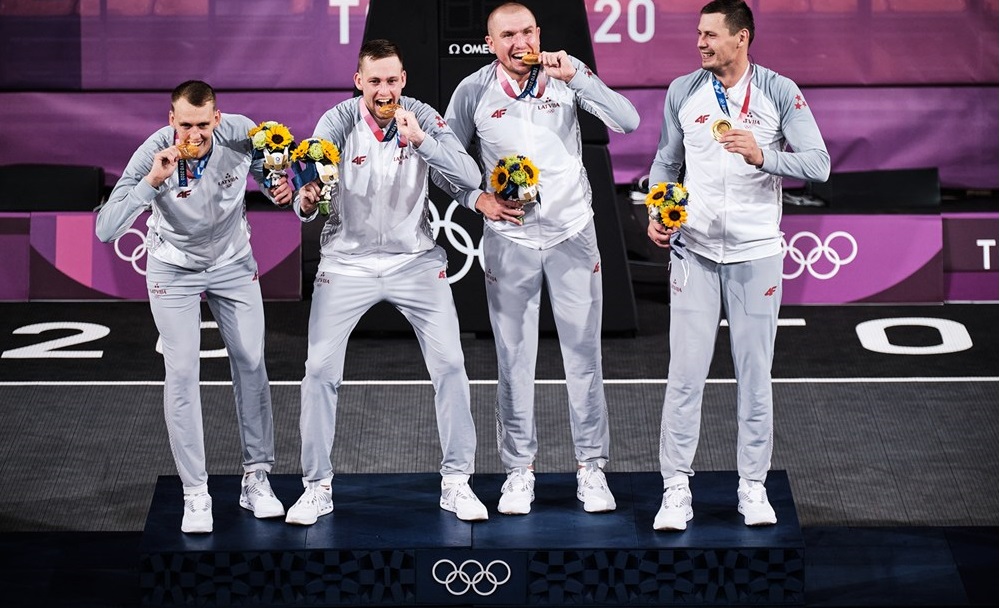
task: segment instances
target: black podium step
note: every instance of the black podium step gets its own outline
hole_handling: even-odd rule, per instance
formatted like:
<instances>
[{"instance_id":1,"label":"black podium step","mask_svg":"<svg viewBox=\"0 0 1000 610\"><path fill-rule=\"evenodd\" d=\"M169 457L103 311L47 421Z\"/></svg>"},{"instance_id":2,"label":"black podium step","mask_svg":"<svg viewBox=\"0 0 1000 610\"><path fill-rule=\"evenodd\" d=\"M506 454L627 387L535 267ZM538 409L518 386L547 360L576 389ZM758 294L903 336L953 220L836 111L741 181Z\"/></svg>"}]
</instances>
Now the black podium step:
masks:
<instances>
[{"instance_id":1,"label":"black podium step","mask_svg":"<svg viewBox=\"0 0 1000 610\"><path fill-rule=\"evenodd\" d=\"M159 477L140 547L140 585L143 605L163 606L496 605L800 605L804 603L804 544L786 472L777 470L768 476L768 495L778 517L777 526L746 528L736 509L736 472L701 472L691 479L695 515L685 532L656 532L651 527L663 491L659 473L607 473L619 507L613 513L587 514L576 499L574 474L536 474L536 499L528 516L507 516L496 513L503 474L475 474L471 485L490 511L488 522L466 523L438 507L440 477L436 474L375 474L337 475L333 485L335 511L310 527L292 526L280 519L259 520L238 505L239 476L212 476L209 483L214 505L214 532L205 536L181 534L182 488L177 476ZM303 491L299 476L271 475L272 487L287 508Z\"/></svg>"}]
</instances>

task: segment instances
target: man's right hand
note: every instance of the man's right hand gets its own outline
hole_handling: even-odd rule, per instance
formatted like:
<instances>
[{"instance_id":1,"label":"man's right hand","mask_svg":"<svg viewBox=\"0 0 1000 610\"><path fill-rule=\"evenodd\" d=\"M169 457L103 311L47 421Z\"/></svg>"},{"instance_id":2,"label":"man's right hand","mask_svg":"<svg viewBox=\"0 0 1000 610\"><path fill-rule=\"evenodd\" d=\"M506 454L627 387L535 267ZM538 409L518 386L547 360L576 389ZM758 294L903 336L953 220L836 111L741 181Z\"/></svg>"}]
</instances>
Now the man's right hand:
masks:
<instances>
[{"instance_id":1,"label":"man's right hand","mask_svg":"<svg viewBox=\"0 0 1000 610\"><path fill-rule=\"evenodd\" d=\"M514 223L519 225L523 223L521 218L524 214L521 202L507 200L500 197L495 193L483 192L476 201L475 208L487 218L494 221L505 221Z\"/></svg>"},{"instance_id":2,"label":"man's right hand","mask_svg":"<svg viewBox=\"0 0 1000 610\"><path fill-rule=\"evenodd\" d=\"M670 237L679 230L675 228L668 229L654 219L650 218L647 230L647 235L656 246L666 249L670 249Z\"/></svg>"},{"instance_id":3,"label":"man's right hand","mask_svg":"<svg viewBox=\"0 0 1000 610\"><path fill-rule=\"evenodd\" d=\"M159 189L162 185L177 169L178 162L181 157L179 149L174 145L159 152L154 155L152 167L145 177L146 181L155 189Z\"/></svg>"},{"instance_id":4,"label":"man's right hand","mask_svg":"<svg viewBox=\"0 0 1000 610\"><path fill-rule=\"evenodd\" d=\"M321 188L315 180L302 186L300 190L299 211L300 215L304 217L308 217L312 215L318 207L317 203L320 197Z\"/></svg>"}]
</instances>

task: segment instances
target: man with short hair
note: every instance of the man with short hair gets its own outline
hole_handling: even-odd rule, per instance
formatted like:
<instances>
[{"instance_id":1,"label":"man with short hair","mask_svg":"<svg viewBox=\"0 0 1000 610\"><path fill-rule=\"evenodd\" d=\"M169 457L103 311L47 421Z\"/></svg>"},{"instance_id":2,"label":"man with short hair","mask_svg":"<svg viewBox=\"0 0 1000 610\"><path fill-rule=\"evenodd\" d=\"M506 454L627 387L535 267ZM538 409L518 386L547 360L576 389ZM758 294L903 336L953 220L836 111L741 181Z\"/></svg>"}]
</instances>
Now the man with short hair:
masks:
<instances>
[{"instance_id":1,"label":"man with short hair","mask_svg":"<svg viewBox=\"0 0 1000 610\"><path fill-rule=\"evenodd\" d=\"M649 185L678 181L683 167L683 182L689 194L688 221L677 231L650 219L647 234L657 246L670 249L670 353L668 381L663 405L659 455L664 487L661 506L654 520L655 530L684 530L693 516L692 497L688 483L699 438L702 397L722 311L728 320L738 391L738 509L748 526L775 524L777 519L763 486L770 467L773 437L771 370L782 285L781 177L824 182L830 173L830 157L812 114L795 82L750 61L748 51L754 36L753 14L743 0L716 0L703 6L697 32L702 69L673 80L666 95L661 143L650 172Z\"/></svg>"},{"instance_id":2,"label":"man with short hair","mask_svg":"<svg viewBox=\"0 0 1000 610\"><path fill-rule=\"evenodd\" d=\"M240 504L259 518L280 517L285 511L271 490L267 475L275 461L271 396L264 358L264 315L256 262L251 251L244 199L248 172L261 183L263 160L253 160L253 147L247 132L256 125L245 116L219 113L213 88L201 81L186 81L173 90L167 125L150 136L135 152L97 218L96 234L105 243L123 235L142 211L153 210L148 222L146 279L151 310L162 341L165 367L164 410L170 446L184 490L184 510L181 528L184 533L209 533L213 529L212 500L208 490L199 382L201 298L203 292L226 345L232 373L245 472L241 486ZM283 178L266 192L277 204L289 204L293 193Z\"/></svg>"},{"instance_id":3,"label":"man with short hair","mask_svg":"<svg viewBox=\"0 0 1000 610\"><path fill-rule=\"evenodd\" d=\"M306 490L285 517L288 523L310 525L333 510L331 457L336 427L336 413L348 338L361 316L380 301L391 303L408 319L417 335L434 388L436 413L442 451L440 507L469 522L488 519L487 511L468 484L475 465L476 434L470 406L470 387L464 364L457 313L447 275L447 258L443 249L435 243L429 222L427 178L431 167L456 188L471 188L479 182L478 170L442 117L431 106L401 94L407 82L401 54L394 42L373 39L362 44L354 83L362 96L343 101L322 115L312 136L337 144L345 161L321 237L321 255L310 310L306 370L301 389L301 419L303 483ZM293 206L305 223L317 216L320 185L314 181L302 186Z\"/></svg>"},{"instance_id":4,"label":"man with short hair","mask_svg":"<svg viewBox=\"0 0 1000 610\"><path fill-rule=\"evenodd\" d=\"M542 282L547 285L563 356L577 469L577 497L587 512L608 512L617 507L602 470L609 459L610 438L601 363L602 275L593 217L591 188L582 159L583 153L577 106L595 115L616 132L627 133L638 127L639 115L627 99L609 88L584 64L564 51L541 52L540 31L532 12L520 3L511 2L500 5L488 16L486 41L497 60L462 80L452 97L445 117L467 149L477 144L487 192L478 187L450 192L461 203L486 218L482 243L488 304L498 360L497 418L499 455L507 474L498 508L503 514L527 514L534 499L534 463L538 449L534 411L534 385ZM527 204L501 198L490 183L490 173L500 159L521 154L537 166L540 203Z\"/></svg>"}]
</instances>

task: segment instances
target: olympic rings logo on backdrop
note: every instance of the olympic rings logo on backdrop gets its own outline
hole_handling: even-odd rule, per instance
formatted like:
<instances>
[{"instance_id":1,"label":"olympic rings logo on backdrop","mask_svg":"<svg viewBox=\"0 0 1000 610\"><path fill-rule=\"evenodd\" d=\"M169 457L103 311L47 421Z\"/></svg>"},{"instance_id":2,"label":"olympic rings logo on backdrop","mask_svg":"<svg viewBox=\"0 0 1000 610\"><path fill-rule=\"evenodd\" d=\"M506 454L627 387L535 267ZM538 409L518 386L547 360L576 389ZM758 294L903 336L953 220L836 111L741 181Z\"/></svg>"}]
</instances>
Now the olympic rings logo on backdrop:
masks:
<instances>
[{"instance_id":1,"label":"olympic rings logo on backdrop","mask_svg":"<svg viewBox=\"0 0 1000 610\"><path fill-rule=\"evenodd\" d=\"M140 267L139 263L145 257L147 249L146 244L146 236L140 231L134 228L130 228L113 242L116 255L122 260L131 264L136 273L145 276L146 272L145 269ZM131 234L137 235L140 241L132 250L130 254L123 253L119 242L125 237Z\"/></svg>"},{"instance_id":2,"label":"olympic rings logo on backdrop","mask_svg":"<svg viewBox=\"0 0 1000 610\"><path fill-rule=\"evenodd\" d=\"M489 596L496 592L499 587L509 581L512 573L510 565L500 559L492 561L484 567L479 561L471 559L463 562L458 566L449 559L441 559L435 563L432 569L432 575L435 581L445 586L449 593L455 596L463 595L471 590L483 597ZM450 570L445 576L439 576L439 566L445 566L446 570Z\"/></svg>"},{"instance_id":3,"label":"olympic rings logo on backdrop","mask_svg":"<svg viewBox=\"0 0 1000 610\"><path fill-rule=\"evenodd\" d=\"M461 205L453 199L445 213L444 219L440 218L437 206L430 202L428 206L431 218L432 237L436 240L442 227L451 246L459 253L465 255L465 259L460 269L448 278L449 283L453 284L463 279L471 268L473 263L478 259L481 268L485 270L485 265L483 261L482 244L482 238L477 245L473 238L466 229L452 220L453 214Z\"/></svg>"},{"instance_id":4,"label":"olympic rings logo on backdrop","mask_svg":"<svg viewBox=\"0 0 1000 610\"><path fill-rule=\"evenodd\" d=\"M847 265L854 261L858 253L858 244L856 240L850 233L843 231L836 231L830 234L826 239L821 241L818 235L808 231L803 231L795 234L787 243L782 237L782 247L784 255L799 266L794 272L782 274L783 279L789 280L799 277L805 270L816 279L826 280L835 276L843 266ZM812 266L822 259L829 263L832 267L829 271L821 272ZM834 247L834 241L838 239L846 241L846 245L839 243L840 248ZM808 242L807 253L798 244L803 241Z\"/></svg>"}]
</instances>

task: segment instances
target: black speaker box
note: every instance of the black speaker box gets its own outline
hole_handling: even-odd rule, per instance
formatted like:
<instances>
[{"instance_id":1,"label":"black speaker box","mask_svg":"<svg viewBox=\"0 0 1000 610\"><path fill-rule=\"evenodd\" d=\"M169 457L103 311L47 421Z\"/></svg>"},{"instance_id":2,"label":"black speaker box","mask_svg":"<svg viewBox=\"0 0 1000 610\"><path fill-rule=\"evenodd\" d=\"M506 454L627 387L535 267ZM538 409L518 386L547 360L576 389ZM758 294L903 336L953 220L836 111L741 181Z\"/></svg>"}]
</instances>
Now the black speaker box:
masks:
<instances>
[{"instance_id":1,"label":"black speaker box","mask_svg":"<svg viewBox=\"0 0 1000 610\"><path fill-rule=\"evenodd\" d=\"M104 194L104 172L103 167L75 165L41 164L13 164L0 166L0 210L13 212L50 211L92 211L102 203Z\"/></svg>"},{"instance_id":2,"label":"black speaker box","mask_svg":"<svg viewBox=\"0 0 1000 610\"><path fill-rule=\"evenodd\" d=\"M939 207L941 202L940 181L937 167L909 169L833 173L826 183L808 183L807 190L810 194L822 200L832 209L863 212L917 208L934 209Z\"/></svg>"},{"instance_id":3,"label":"black speaker box","mask_svg":"<svg viewBox=\"0 0 1000 610\"><path fill-rule=\"evenodd\" d=\"M430 104L443 114L453 92L462 79L495 59L485 42L487 16L501 2L460 0L371 0L365 30L365 39L386 38L400 46L407 77L404 94ZM583 160L592 188L596 230L600 250L604 292L603 331L609 333L629 334L637 331L637 315L607 145L607 129L599 119L578 108L583 146ZM565 50L594 69L594 56L584 1L545 2L528 0L523 3L535 14L540 29L543 50ZM477 260L463 279L452 285L461 328L464 332L487 333L491 331L485 293L485 277ZM382 302L364 315L357 328L363 331L408 332L409 324L390 306ZM467 210L458 210L451 219L478 245L482 236L482 217ZM462 267L469 257L440 235L438 241L448 254L450 272ZM432 184L429 194L443 219L452 200ZM554 331L556 327L544 294L539 324L542 331Z\"/></svg>"},{"instance_id":4,"label":"black speaker box","mask_svg":"<svg viewBox=\"0 0 1000 610\"><path fill-rule=\"evenodd\" d=\"M443 114L454 91L462 79L495 59L485 43L487 17L502 1L448 0L371 0L364 35L365 40L380 38L392 40L401 48L407 75L405 94L429 104ZM597 71L584 2L524 0L523 4L533 12L539 27L542 51L564 50ZM608 144L608 131L601 121L586 111L578 110L582 142L589 144Z\"/></svg>"}]
</instances>

